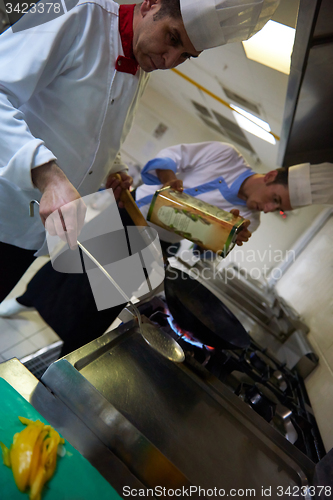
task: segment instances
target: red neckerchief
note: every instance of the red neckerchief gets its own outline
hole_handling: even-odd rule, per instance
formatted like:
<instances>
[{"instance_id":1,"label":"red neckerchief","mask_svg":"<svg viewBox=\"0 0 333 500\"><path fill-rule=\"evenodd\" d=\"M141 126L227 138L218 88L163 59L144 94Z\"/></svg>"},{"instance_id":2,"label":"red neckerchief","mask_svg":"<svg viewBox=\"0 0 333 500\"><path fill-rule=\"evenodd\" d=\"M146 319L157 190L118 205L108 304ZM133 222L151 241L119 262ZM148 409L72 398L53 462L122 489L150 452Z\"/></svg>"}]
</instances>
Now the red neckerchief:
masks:
<instances>
[{"instance_id":1,"label":"red neckerchief","mask_svg":"<svg viewBox=\"0 0 333 500\"><path fill-rule=\"evenodd\" d=\"M131 74L135 75L139 67L133 53L133 21L134 9L136 4L131 5L120 5L119 10L119 29L124 55L125 56L118 56L116 62L115 67L117 71Z\"/></svg>"}]
</instances>

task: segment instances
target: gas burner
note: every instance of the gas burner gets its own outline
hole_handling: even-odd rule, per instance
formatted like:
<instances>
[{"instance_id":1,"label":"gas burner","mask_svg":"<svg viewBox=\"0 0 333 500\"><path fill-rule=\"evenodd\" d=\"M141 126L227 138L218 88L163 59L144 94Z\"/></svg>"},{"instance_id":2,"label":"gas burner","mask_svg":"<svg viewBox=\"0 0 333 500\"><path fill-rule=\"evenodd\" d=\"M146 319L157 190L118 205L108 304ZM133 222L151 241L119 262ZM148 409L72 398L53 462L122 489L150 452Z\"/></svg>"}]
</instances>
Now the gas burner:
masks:
<instances>
[{"instance_id":1,"label":"gas burner","mask_svg":"<svg viewBox=\"0 0 333 500\"><path fill-rule=\"evenodd\" d=\"M267 381L284 394L288 388L288 384L286 376L282 372L278 364L265 354L266 353L257 350L247 352L245 358L247 362L260 376L262 381Z\"/></svg>"},{"instance_id":2,"label":"gas burner","mask_svg":"<svg viewBox=\"0 0 333 500\"><path fill-rule=\"evenodd\" d=\"M248 404L260 415L268 422L271 422L275 414L275 410L278 403L278 401L274 394L270 391L264 386L260 384L249 385L244 383L243 382L239 387L236 394Z\"/></svg>"},{"instance_id":3,"label":"gas burner","mask_svg":"<svg viewBox=\"0 0 333 500\"><path fill-rule=\"evenodd\" d=\"M287 391L288 387L288 383L286 378L280 370L275 370L272 375L269 381L272 384L284 393Z\"/></svg>"},{"instance_id":4,"label":"gas burner","mask_svg":"<svg viewBox=\"0 0 333 500\"><path fill-rule=\"evenodd\" d=\"M204 382L209 384L213 376L219 379L230 390L241 399L287 439L314 461L318 461L324 454L318 429L310 407L303 381L297 372L289 369L278 361L270 350L263 348L253 340L246 349L215 349L203 344L189 331L179 327L170 314L166 302L159 297L155 297L139 311L179 342L185 353L185 365L199 376Z\"/></svg>"},{"instance_id":5,"label":"gas burner","mask_svg":"<svg viewBox=\"0 0 333 500\"><path fill-rule=\"evenodd\" d=\"M257 350L247 353L246 359L257 371L262 372L266 371L268 372L271 370L277 370L277 365L267 356L262 352Z\"/></svg>"},{"instance_id":6,"label":"gas burner","mask_svg":"<svg viewBox=\"0 0 333 500\"><path fill-rule=\"evenodd\" d=\"M149 320L162 327L166 327L169 324L168 319L168 314L163 311L159 310L158 310L149 316Z\"/></svg>"},{"instance_id":7,"label":"gas burner","mask_svg":"<svg viewBox=\"0 0 333 500\"><path fill-rule=\"evenodd\" d=\"M159 326L167 333L173 337L177 342L182 341L185 343L185 349L190 347L188 345L198 347L209 353L213 352L215 350L214 348L204 344L197 339L191 332L185 329L180 327L174 319L169 310L165 305L163 311L159 310L150 315L149 319ZM208 362L209 356L206 362Z\"/></svg>"},{"instance_id":8,"label":"gas burner","mask_svg":"<svg viewBox=\"0 0 333 500\"><path fill-rule=\"evenodd\" d=\"M297 443L298 438L298 434L292 421L293 417L293 413L291 410L280 404L278 404L275 411L275 415L272 420L272 425L289 441L293 444Z\"/></svg>"}]
</instances>

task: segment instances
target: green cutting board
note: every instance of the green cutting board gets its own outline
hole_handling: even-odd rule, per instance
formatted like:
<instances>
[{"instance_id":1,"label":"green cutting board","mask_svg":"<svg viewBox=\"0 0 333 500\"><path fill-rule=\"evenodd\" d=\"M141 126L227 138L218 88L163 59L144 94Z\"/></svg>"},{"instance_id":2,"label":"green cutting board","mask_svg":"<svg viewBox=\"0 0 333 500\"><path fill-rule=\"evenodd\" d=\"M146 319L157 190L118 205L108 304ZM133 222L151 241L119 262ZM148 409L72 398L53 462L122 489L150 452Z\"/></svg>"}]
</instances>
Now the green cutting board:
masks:
<instances>
[{"instance_id":1,"label":"green cutting board","mask_svg":"<svg viewBox=\"0 0 333 500\"><path fill-rule=\"evenodd\" d=\"M54 475L44 487L42 494L42 500L95 500L117 500L122 499L113 488L85 458L65 440L66 456L57 458L57 467ZM8 447L12 444L14 434L23 430L25 426L19 421L18 416L23 416L33 420L38 419L47 424L48 422L16 391L6 381L0 377L0 440ZM29 493L21 493L17 488L11 470L3 464L1 450L0 451L0 500L29 500Z\"/></svg>"}]
</instances>

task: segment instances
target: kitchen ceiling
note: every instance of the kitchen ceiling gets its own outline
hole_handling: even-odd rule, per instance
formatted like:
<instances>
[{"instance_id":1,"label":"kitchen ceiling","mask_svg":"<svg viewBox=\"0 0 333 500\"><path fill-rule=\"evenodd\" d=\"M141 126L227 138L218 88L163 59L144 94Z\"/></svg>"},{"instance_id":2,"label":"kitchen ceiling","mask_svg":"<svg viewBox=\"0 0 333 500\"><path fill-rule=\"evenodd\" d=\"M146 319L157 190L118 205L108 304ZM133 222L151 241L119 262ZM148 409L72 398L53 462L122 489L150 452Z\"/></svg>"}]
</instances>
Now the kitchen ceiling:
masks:
<instances>
[{"instance_id":1,"label":"kitchen ceiling","mask_svg":"<svg viewBox=\"0 0 333 500\"><path fill-rule=\"evenodd\" d=\"M288 75L248 59L245 54L242 43L235 43L204 51L198 59L188 61L177 68L179 72L227 103L233 103L253 113L263 120L269 123L271 131L279 137L281 133L288 81ZM162 94L176 105L179 110L183 110L215 132L213 138L216 139L216 131L220 134L222 141L232 143L247 155L251 155L254 160L258 160L268 169L276 167L279 140L273 145L240 128L237 123L231 110L213 97L197 87L172 70L153 72L148 86L155 91ZM296 24L299 0L282 0L272 19L294 28ZM163 110L154 109L163 122Z\"/></svg>"}]
</instances>

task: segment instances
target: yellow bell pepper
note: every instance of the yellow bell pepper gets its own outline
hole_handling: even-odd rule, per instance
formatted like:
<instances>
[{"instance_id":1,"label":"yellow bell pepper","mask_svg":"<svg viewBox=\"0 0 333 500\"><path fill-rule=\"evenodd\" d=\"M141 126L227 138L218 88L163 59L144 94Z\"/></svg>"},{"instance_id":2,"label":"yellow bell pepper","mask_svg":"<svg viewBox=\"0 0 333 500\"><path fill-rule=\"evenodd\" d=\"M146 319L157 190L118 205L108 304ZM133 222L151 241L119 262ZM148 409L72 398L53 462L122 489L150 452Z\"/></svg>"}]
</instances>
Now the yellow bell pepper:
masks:
<instances>
[{"instance_id":1,"label":"yellow bell pepper","mask_svg":"<svg viewBox=\"0 0 333 500\"><path fill-rule=\"evenodd\" d=\"M41 500L41 495L44 484L53 476L56 466L58 445L64 443L64 439L49 425L44 424L38 420L35 422L23 417L19 417L20 421L27 426L21 432L14 435L13 442L9 450L3 443L0 443L3 457L4 464L12 468L13 475L18 489L23 492L30 488L29 500Z\"/></svg>"},{"instance_id":2,"label":"yellow bell pepper","mask_svg":"<svg viewBox=\"0 0 333 500\"><path fill-rule=\"evenodd\" d=\"M6 467L11 467L10 456L10 450L3 444L5 443L0 442L0 446L2 451L2 453L4 465L8 466Z\"/></svg>"},{"instance_id":3,"label":"yellow bell pepper","mask_svg":"<svg viewBox=\"0 0 333 500\"><path fill-rule=\"evenodd\" d=\"M44 426L39 420L35 423L31 423L23 430L21 432L14 435L13 443L10 450L10 456L11 466L15 481L17 486L20 491L25 491L28 485L30 470L35 444Z\"/></svg>"},{"instance_id":4,"label":"yellow bell pepper","mask_svg":"<svg viewBox=\"0 0 333 500\"><path fill-rule=\"evenodd\" d=\"M43 444L43 442L49 432L48 429L43 428L45 429L39 435L34 447L33 456L30 469L29 482L30 488L33 483L37 474L39 468L42 450Z\"/></svg>"}]
</instances>

